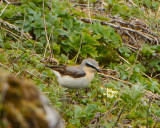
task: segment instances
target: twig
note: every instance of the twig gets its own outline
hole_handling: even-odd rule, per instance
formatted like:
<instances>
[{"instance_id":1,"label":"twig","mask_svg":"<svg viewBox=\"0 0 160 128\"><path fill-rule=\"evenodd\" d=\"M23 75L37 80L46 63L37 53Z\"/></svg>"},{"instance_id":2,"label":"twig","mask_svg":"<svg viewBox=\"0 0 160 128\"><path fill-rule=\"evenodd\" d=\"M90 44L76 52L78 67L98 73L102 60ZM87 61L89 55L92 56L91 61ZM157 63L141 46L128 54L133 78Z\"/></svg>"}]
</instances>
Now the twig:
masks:
<instances>
[{"instance_id":1,"label":"twig","mask_svg":"<svg viewBox=\"0 0 160 128\"><path fill-rule=\"evenodd\" d=\"M72 110L72 109L74 106L74 102L73 100L73 104L70 108L70 109L69 109L65 112L62 114L61 113L61 117L62 117L68 112L71 110Z\"/></svg>"},{"instance_id":2,"label":"twig","mask_svg":"<svg viewBox=\"0 0 160 128\"><path fill-rule=\"evenodd\" d=\"M18 40L16 37L20 38L21 40L21 38L25 40L26 39L22 37L17 35L17 34L14 33L7 29L0 26L0 28L8 32L17 40Z\"/></svg>"},{"instance_id":3,"label":"twig","mask_svg":"<svg viewBox=\"0 0 160 128\"><path fill-rule=\"evenodd\" d=\"M42 83L47 84L49 83L46 82L40 77L34 74L29 71L25 70L22 70L25 72L31 75L36 78L41 80Z\"/></svg>"},{"instance_id":4,"label":"twig","mask_svg":"<svg viewBox=\"0 0 160 128\"><path fill-rule=\"evenodd\" d=\"M3 64L1 63L0 62L0 66L2 66L7 69L9 70L13 70Z\"/></svg>"},{"instance_id":5,"label":"twig","mask_svg":"<svg viewBox=\"0 0 160 128\"><path fill-rule=\"evenodd\" d=\"M153 77L154 78L160 76L160 74L158 74Z\"/></svg>"},{"instance_id":6,"label":"twig","mask_svg":"<svg viewBox=\"0 0 160 128\"><path fill-rule=\"evenodd\" d=\"M135 47L134 46L123 43L122 43L124 47L126 45L132 52L137 53L137 52L135 51L140 49ZM138 54L138 56L142 58L142 55ZM144 59L145 59L145 58L144 57ZM139 63L140 63L140 62L139 61Z\"/></svg>"},{"instance_id":7,"label":"twig","mask_svg":"<svg viewBox=\"0 0 160 128\"><path fill-rule=\"evenodd\" d=\"M159 17L160 9L160 5L159 3L159 7L156 13L156 14L155 18L158 19Z\"/></svg>"},{"instance_id":8,"label":"twig","mask_svg":"<svg viewBox=\"0 0 160 128\"><path fill-rule=\"evenodd\" d=\"M133 41L134 43L138 43L137 42L134 38L134 37L131 36L128 32L129 31L124 31Z\"/></svg>"},{"instance_id":9,"label":"twig","mask_svg":"<svg viewBox=\"0 0 160 128\"><path fill-rule=\"evenodd\" d=\"M133 6L137 7L137 6L132 0L128 0Z\"/></svg>"},{"instance_id":10,"label":"twig","mask_svg":"<svg viewBox=\"0 0 160 128\"><path fill-rule=\"evenodd\" d=\"M30 72L26 70L24 70L24 71L33 76L37 78L37 76Z\"/></svg>"},{"instance_id":11,"label":"twig","mask_svg":"<svg viewBox=\"0 0 160 128\"><path fill-rule=\"evenodd\" d=\"M51 49L50 58L53 58L53 47L54 39L53 41L54 37L53 32L53 27L52 25L51 32L49 37L49 41L51 41ZM51 10L52 10L52 9L51 8Z\"/></svg>"},{"instance_id":12,"label":"twig","mask_svg":"<svg viewBox=\"0 0 160 128\"><path fill-rule=\"evenodd\" d=\"M152 79L152 78L143 72L141 70L140 74L141 73L145 76L150 79Z\"/></svg>"},{"instance_id":13,"label":"twig","mask_svg":"<svg viewBox=\"0 0 160 128\"><path fill-rule=\"evenodd\" d=\"M117 107L113 107L108 111L107 111L103 117L94 127L95 128L97 128L100 124L108 115L108 114L112 113L116 108L117 110Z\"/></svg>"},{"instance_id":14,"label":"twig","mask_svg":"<svg viewBox=\"0 0 160 128\"><path fill-rule=\"evenodd\" d=\"M9 60L10 59L13 54L14 56L15 51L13 50L14 51L10 54L9 55L9 56L7 60Z\"/></svg>"},{"instance_id":15,"label":"twig","mask_svg":"<svg viewBox=\"0 0 160 128\"><path fill-rule=\"evenodd\" d=\"M9 2L13 5L21 5L23 3L19 2Z\"/></svg>"},{"instance_id":16,"label":"twig","mask_svg":"<svg viewBox=\"0 0 160 128\"><path fill-rule=\"evenodd\" d=\"M113 128L116 127L121 115L123 112L126 105L125 103L123 107L121 110L115 123L113 126Z\"/></svg>"},{"instance_id":17,"label":"twig","mask_svg":"<svg viewBox=\"0 0 160 128\"><path fill-rule=\"evenodd\" d=\"M133 86L135 85L127 81L122 80L112 76L101 73L97 73L104 76L105 77L107 77L121 82L125 83L129 85Z\"/></svg>"},{"instance_id":18,"label":"twig","mask_svg":"<svg viewBox=\"0 0 160 128\"><path fill-rule=\"evenodd\" d=\"M118 98L114 103L110 110L106 112L102 119L100 120L99 121L94 127L95 128L97 128L100 124L107 116L109 114L115 110L116 109L118 108L116 107L119 100L120 96Z\"/></svg>"},{"instance_id":19,"label":"twig","mask_svg":"<svg viewBox=\"0 0 160 128\"><path fill-rule=\"evenodd\" d=\"M24 18L21 30L21 37L23 37L24 33L24 28L25 18L25 14L26 14L24 10Z\"/></svg>"},{"instance_id":20,"label":"twig","mask_svg":"<svg viewBox=\"0 0 160 128\"><path fill-rule=\"evenodd\" d=\"M153 92L143 89L144 93L145 91L145 96L149 99L160 100L160 95L152 93Z\"/></svg>"},{"instance_id":21,"label":"twig","mask_svg":"<svg viewBox=\"0 0 160 128\"><path fill-rule=\"evenodd\" d=\"M2 23L6 27L6 26L9 27L10 29L13 29L16 30L18 32L21 33L21 31L14 25L4 20L0 19L0 23ZM23 35L26 39L31 41L31 39L32 38L30 34L26 33L23 32ZM14 34L15 34L7 29L5 29L5 28L1 27L2 29L6 30L11 33ZM18 36L16 33L15 35L17 35L17 37L22 38L21 36ZM24 39L24 38L23 39Z\"/></svg>"},{"instance_id":22,"label":"twig","mask_svg":"<svg viewBox=\"0 0 160 128\"><path fill-rule=\"evenodd\" d=\"M98 20L92 19L91 20L93 22L99 22L103 25L106 25L117 29L126 30L137 34L145 38L151 42L153 42L151 41L157 42L158 45L158 40L151 36L146 34L147 33L143 33L141 32L130 28L118 26L110 23ZM81 21L83 21L87 23L91 23L90 22L90 19L85 18L81 18Z\"/></svg>"},{"instance_id":23,"label":"twig","mask_svg":"<svg viewBox=\"0 0 160 128\"><path fill-rule=\"evenodd\" d=\"M39 73L37 74L41 77L43 77L43 76L48 78L48 76L40 73L37 71L36 70L36 69L33 70L37 73Z\"/></svg>"},{"instance_id":24,"label":"twig","mask_svg":"<svg viewBox=\"0 0 160 128\"><path fill-rule=\"evenodd\" d=\"M76 4L72 7L82 6L80 7L88 7L88 5L85 4ZM105 11L106 9L105 8L101 9L103 8L95 8L100 11ZM95 5L91 4L89 6L91 7L95 7Z\"/></svg>"},{"instance_id":25,"label":"twig","mask_svg":"<svg viewBox=\"0 0 160 128\"><path fill-rule=\"evenodd\" d=\"M0 17L1 17L5 10L8 6L9 4L10 6L10 2L9 2L6 0L5 1L7 4L3 10L2 11L0 15Z\"/></svg>"},{"instance_id":26,"label":"twig","mask_svg":"<svg viewBox=\"0 0 160 128\"><path fill-rule=\"evenodd\" d=\"M88 0L88 6L87 5L89 13L88 15L89 15L90 22L92 25L91 16L90 10L89 6L90 7L89 3L91 2Z\"/></svg>"},{"instance_id":27,"label":"twig","mask_svg":"<svg viewBox=\"0 0 160 128\"><path fill-rule=\"evenodd\" d=\"M24 51L21 55L14 59L11 63L13 64L14 63L23 56L24 53L27 53Z\"/></svg>"},{"instance_id":28,"label":"twig","mask_svg":"<svg viewBox=\"0 0 160 128\"><path fill-rule=\"evenodd\" d=\"M45 17L44 4L44 0L43 1L43 19L45 32L46 40L47 40L47 44L45 50L44 57L45 59L47 48L48 47L49 47L49 51L51 51L51 50L48 37L47 33L47 29L46 24Z\"/></svg>"},{"instance_id":29,"label":"twig","mask_svg":"<svg viewBox=\"0 0 160 128\"><path fill-rule=\"evenodd\" d=\"M78 52L76 56L77 56L75 62L76 64L77 62L78 56L79 56L82 45L82 32L81 35L81 39L80 46Z\"/></svg>"},{"instance_id":30,"label":"twig","mask_svg":"<svg viewBox=\"0 0 160 128\"><path fill-rule=\"evenodd\" d=\"M39 57L42 60L42 57L41 56L35 53L32 52L31 50L27 49L27 51L30 51L31 53L33 53L32 56L36 56ZM17 47L10 44L11 47L15 48L15 49L19 49ZM40 62L35 60L37 63L40 63ZM42 63L41 63L42 64Z\"/></svg>"},{"instance_id":31,"label":"twig","mask_svg":"<svg viewBox=\"0 0 160 128\"><path fill-rule=\"evenodd\" d=\"M119 54L119 58L120 58L126 62L127 64L131 65L128 61L121 56Z\"/></svg>"},{"instance_id":32,"label":"twig","mask_svg":"<svg viewBox=\"0 0 160 128\"><path fill-rule=\"evenodd\" d=\"M140 49L138 48L128 44L123 43L123 45L125 45L133 49L138 50Z\"/></svg>"},{"instance_id":33,"label":"twig","mask_svg":"<svg viewBox=\"0 0 160 128\"><path fill-rule=\"evenodd\" d=\"M75 4L73 7L79 6L86 7L89 5L83 4ZM91 5L90 4L90 6L91 6Z\"/></svg>"},{"instance_id":34,"label":"twig","mask_svg":"<svg viewBox=\"0 0 160 128\"><path fill-rule=\"evenodd\" d=\"M52 25L51 32L49 37L49 41L51 41L51 51L50 58L53 58L53 48L54 38L53 31L54 27ZM52 1L50 1L50 8L51 12L53 12L52 3ZM53 21L51 17L51 19L51 24Z\"/></svg>"},{"instance_id":35,"label":"twig","mask_svg":"<svg viewBox=\"0 0 160 128\"><path fill-rule=\"evenodd\" d=\"M0 17L1 17L5 10L8 6L8 3L2 11L0 15Z\"/></svg>"},{"instance_id":36,"label":"twig","mask_svg":"<svg viewBox=\"0 0 160 128\"><path fill-rule=\"evenodd\" d=\"M16 73L15 77L16 75L16 77L24 71L18 71L20 72Z\"/></svg>"},{"instance_id":37,"label":"twig","mask_svg":"<svg viewBox=\"0 0 160 128\"><path fill-rule=\"evenodd\" d=\"M129 80L132 74L133 70L135 67L136 63L138 59L138 55L139 55L141 49L139 49L136 56L133 66L132 65L131 71L128 77L128 81Z\"/></svg>"},{"instance_id":38,"label":"twig","mask_svg":"<svg viewBox=\"0 0 160 128\"><path fill-rule=\"evenodd\" d=\"M73 104L70 108L70 109L67 110L67 111L60 115L60 116L57 123L56 124L55 128L57 128L58 123L59 125L60 120L65 114L71 110L72 110L72 109L74 106L74 101Z\"/></svg>"},{"instance_id":39,"label":"twig","mask_svg":"<svg viewBox=\"0 0 160 128\"><path fill-rule=\"evenodd\" d=\"M9 5L10 5L10 2L7 0L3 0Z\"/></svg>"},{"instance_id":40,"label":"twig","mask_svg":"<svg viewBox=\"0 0 160 128\"><path fill-rule=\"evenodd\" d=\"M117 22L118 23L126 26L130 26L132 28L137 28L142 29L142 32L145 32L154 36L159 37L156 33L152 32L147 29L149 26L148 27L145 23L145 26L147 26L147 28L143 28L145 27L139 25L135 25L131 23L127 23L114 19L107 22L108 23L113 23Z\"/></svg>"},{"instance_id":41,"label":"twig","mask_svg":"<svg viewBox=\"0 0 160 128\"><path fill-rule=\"evenodd\" d=\"M158 119L156 119L155 123L153 127L154 128L158 128L156 126L159 121L160 123L160 120Z\"/></svg>"}]
</instances>

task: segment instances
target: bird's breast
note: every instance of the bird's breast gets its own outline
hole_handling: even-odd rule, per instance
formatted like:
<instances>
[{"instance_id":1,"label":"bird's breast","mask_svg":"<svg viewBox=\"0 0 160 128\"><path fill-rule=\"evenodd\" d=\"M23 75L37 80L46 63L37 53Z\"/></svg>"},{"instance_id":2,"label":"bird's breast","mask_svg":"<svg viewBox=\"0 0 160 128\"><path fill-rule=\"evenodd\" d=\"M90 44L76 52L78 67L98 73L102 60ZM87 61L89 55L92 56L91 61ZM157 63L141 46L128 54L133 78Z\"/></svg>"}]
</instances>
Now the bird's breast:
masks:
<instances>
[{"instance_id":1,"label":"bird's breast","mask_svg":"<svg viewBox=\"0 0 160 128\"><path fill-rule=\"evenodd\" d=\"M94 77L94 73L92 72L86 72L86 76L85 77L87 78L85 78L89 84L90 84Z\"/></svg>"},{"instance_id":2,"label":"bird's breast","mask_svg":"<svg viewBox=\"0 0 160 128\"><path fill-rule=\"evenodd\" d=\"M88 74L87 76L87 73L84 77L76 78L73 77L68 75L60 75L60 73L56 71L54 71L54 72L57 77L58 82L60 85L65 87L78 89L79 88L85 88L90 84L94 77L94 73L92 74Z\"/></svg>"}]
</instances>

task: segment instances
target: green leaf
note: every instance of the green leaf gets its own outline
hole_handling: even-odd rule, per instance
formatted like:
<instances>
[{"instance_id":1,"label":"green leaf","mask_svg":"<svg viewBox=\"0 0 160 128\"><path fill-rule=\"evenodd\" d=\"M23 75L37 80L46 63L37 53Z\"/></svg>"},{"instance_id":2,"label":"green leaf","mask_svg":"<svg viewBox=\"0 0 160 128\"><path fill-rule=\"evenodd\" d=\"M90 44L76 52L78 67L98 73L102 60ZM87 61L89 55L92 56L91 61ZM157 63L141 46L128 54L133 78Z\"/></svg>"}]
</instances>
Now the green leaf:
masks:
<instances>
[{"instance_id":1,"label":"green leaf","mask_svg":"<svg viewBox=\"0 0 160 128\"><path fill-rule=\"evenodd\" d=\"M151 48L148 44L144 44L142 45L142 49L141 53L145 55L145 56L152 55L156 52L155 51L151 49Z\"/></svg>"},{"instance_id":2,"label":"green leaf","mask_svg":"<svg viewBox=\"0 0 160 128\"><path fill-rule=\"evenodd\" d=\"M37 37L38 38L42 36L42 33L45 33L45 30L41 28L36 28L38 29L34 29L34 33Z\"/></svg>"},{"instance_id":3,"label":"green leaf","mask_svg":"<svg viewBox=\"0 0 160 128\"><path fill-rule=\"evenodd\" d=\"M99 35L94 35L91 37L95 40L97 40L101 38L102 37L98 34Z\"/></svg>"},{"instance_id":4,"label":"green leaf","mask_svg":"<svg viewBox=\"0 0 160 128\"><path fill-rule=\"evenodd\" d=\"M94 38L89 34L84 32L82 36L83 43L84 41L86 44L95 45L99 45L99 42L95 40L97 39L95 38ZM95 37L95 36L94 35L94 37Z\"/></svg>"},{"instance_id":5,"label":"green leaf","mask_svg":"<svg viewBox=\"0 0 160 128\"><path fill-rule=\"evenodd\" d=\"M62 29L57 29L57 30L59 33L59 35L63 35L68 36L70 34L68 32Z\"/></svg>"},{"instance_id":6,"label":"green leaf","mask_svg":"<svg viewBox=\"0 0 160 128\"><path fill-rule=\"evenodd\" d=\"M90 45L84 45L86 46L82 46L82 48L80 52L80 55L81 53L82 57L87 58L87 56L88 54L92 56L92 57L96 57L97 55L97 53L96 48Z\"/></svg>"},{"instance_id":7,"label":"green leaf","mask_svg":"<svg viewBox=\"0 0 160 128\"><path fill-rule=\"evenodd\" d=\"M67 17L67 18L63 20L63 26L67 29L71 29L73 26L73 21L71 17Z\"/></svg>"},{"instance_id":8,"label":"green leaf","mask_svg":"<svg viewBox=\"0 0 160 128\"><path fill-rule=\"evenodd\" d=\"M42 92L44 88L45 89L47 85L45 84L39 84L38 87L39 87Z\"/></svg>"},{"instance_id":9,"label":"green leaf","mask_svg":"<svg viewBox=\"0 0 160 128\"><path fill-rule=\"evenodd\" d=\"M126 47L119 47L120 54L121 53L126 53L124 52L131 53L131 51Z\"/></svg>"},{"instance_id":10,"label":"green leaf","mask_svg":"<svg viewBox=\"0 0 160 128\"><path fill-rule=\"evenodd\" d=\"M131 90L130 88L126 86L124 91L122 95L121 94L121 98L126 104L127 102L127 106L130 106L128 107L133 108L134 107L135 108L139 106L136 106L140 103L144 94L143 89L145 88L138 86L140 85L134 85L136 86L132 86Z\"/></svg>"},{"instance_id":11,"label":"green leaf","mask_svg":"<svg viewBox=\"0 0 160 128\"><path fill-rule=\"evenodd\" d=\"M38 19L33 23L31 25L32 27L37 28L44 28L44 25L43 20L44 19L40 18Z\"/></svg>"},{"instance_id":12,"label":"green leaf","mask_svg":"<svg viewBox=\"0 0 160 128\"><path fill-rule=\"evenodd\" d=\"M29 7L33 7L31 8L36 9L38 7L32 2L27 3L31 6Z\"/></svg>"},{"instance_id":13,"label":"green leaf","mask_svg":"<svg viewBox=\"0 0 160 128\"><path fill-rule=\"evenodd\" d=\"M4 15L8 18L13 18L14 14L14 10L10 9L6 9L8 10L5 10L4 14L2 15Z\"/></svg>"}]
</instances>

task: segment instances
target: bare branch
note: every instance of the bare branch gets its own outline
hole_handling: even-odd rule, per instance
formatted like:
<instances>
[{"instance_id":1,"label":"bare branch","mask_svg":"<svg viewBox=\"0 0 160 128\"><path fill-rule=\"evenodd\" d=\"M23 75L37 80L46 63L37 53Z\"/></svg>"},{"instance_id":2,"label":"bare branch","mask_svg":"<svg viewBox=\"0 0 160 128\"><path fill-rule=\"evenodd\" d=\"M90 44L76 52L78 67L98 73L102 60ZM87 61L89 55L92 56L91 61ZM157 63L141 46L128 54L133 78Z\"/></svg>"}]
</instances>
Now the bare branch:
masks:
<instances>
[{"instance_id":1,"label":"bare branch","mask_svg":"<svg viewBox=\"0 0 160 128\"><path fill-rule=\"evenodd\" d=\"M9 4L10 6L10 2L9 2L6 0L4 0L7 4L3 10L2 11L0 15L0 18L8 6Z\"/></svg>"},{"instance_id":2,"label":"bare branch","mask_svg":"<svg viewBox=\"0 0 160 128\"><path fill-rule=\"evenodd\" d=\"M127 64L131 65L128 61L121 56L119 54L119 58L120 58L126 62Z\"/></svg>"},{"instance_id":3,"label":"bare branch","mask_svg":"<svg viewBox=\"0 0 160 128\"><path fill-rule=\"evenodd\" d=\"M158 46L159 43L158 40L154 37L150 35L147 35L147 34L133 29L125 27L118 26L110 23L98 20L92 19L91 20L93 22L100 22L102 25L106 25L117 29L126 30L137 34L143 37L144 38L145 38L151 42L156 42ZM83 21L87 23L91 23L90 22L90 19L86 18L81 18L81 21Z\"/></svg>"},{"instance_id":4,"label":"bare branch","mask_svg":"<svg viewBox=\"0 0 160 128\"><path fill-rule=\"evenodd\" d=\"M133 6L137 7L137 6L132 0L128 0Z\"/></svg>"},{"instance_id":5,"label":"bare branch","mask_svg":"<svg viewBox=\"0 0 160 128\"><path fill-rule=\"evenodd\" d=\"M26 54L25 50L21 55L14 59L11 63L14 64L12 63L18 62L16 61L22 57L25 52Z\"/></svg>"},{"instance_id":6,"label":"bare branch","mask_svg":"<svg viewBox=\"0 0 160 128\"><path fill-rule=\"evenodd\" d=\"M1 28L13 35L21 39L28 40L32 41L31 40L31 38L32 38L30 34L26 33L23 33L23 36L26 38L23 38L23 37L16 34L10 31L9 29L13 29L17 31L17 32L21 34L21 32L15 25L11 24L8 22L1 19L0 18L0 23L2 23L4 27L3 28L1 24L0 27ZM18 40L18 39L17 38L17 40Z\"/></svg>"},{"instance_id":7,"label":"bare branch","mask_svg":"<svg viewBox=\"0 0 160 128\"><path fill-rule=\"evenodd\" d=\"M115 80L122 82L129 85L133 86L135 85L127 81L122 80L118 78L108 75L101 73L97 73L99 74L107 78L107 77L112 79Z\"/></svg>"}]
</instances>

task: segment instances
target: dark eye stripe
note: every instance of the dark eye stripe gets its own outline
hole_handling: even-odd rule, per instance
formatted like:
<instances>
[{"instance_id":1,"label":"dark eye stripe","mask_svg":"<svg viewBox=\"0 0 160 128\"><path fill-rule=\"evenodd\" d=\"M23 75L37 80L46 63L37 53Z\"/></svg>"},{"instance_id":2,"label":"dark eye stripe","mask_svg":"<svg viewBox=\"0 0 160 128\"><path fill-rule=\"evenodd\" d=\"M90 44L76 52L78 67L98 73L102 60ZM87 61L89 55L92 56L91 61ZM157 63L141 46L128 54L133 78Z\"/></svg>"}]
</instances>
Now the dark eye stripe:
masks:
<instances>
[{"instance_id":1,"label":"dark eye stripe","mask_svg":"<svg viewBox=\"0 0 160 128\"><path fill-rule=\"evenodd\" d=\"M96 69L96 67L87 62L86 65L89 67Z\"/></svg>"},{"instance_id":2,"label":"dark eye stripe","mask_svg":"<svg viewBox=\"0 0 160 128\"><path fill-rule=\"evenodd\" d=\"M101 72L98 68L87 62L86 64L87 66L97 70L99 72Z\"/></svg>"}]
</instances>

